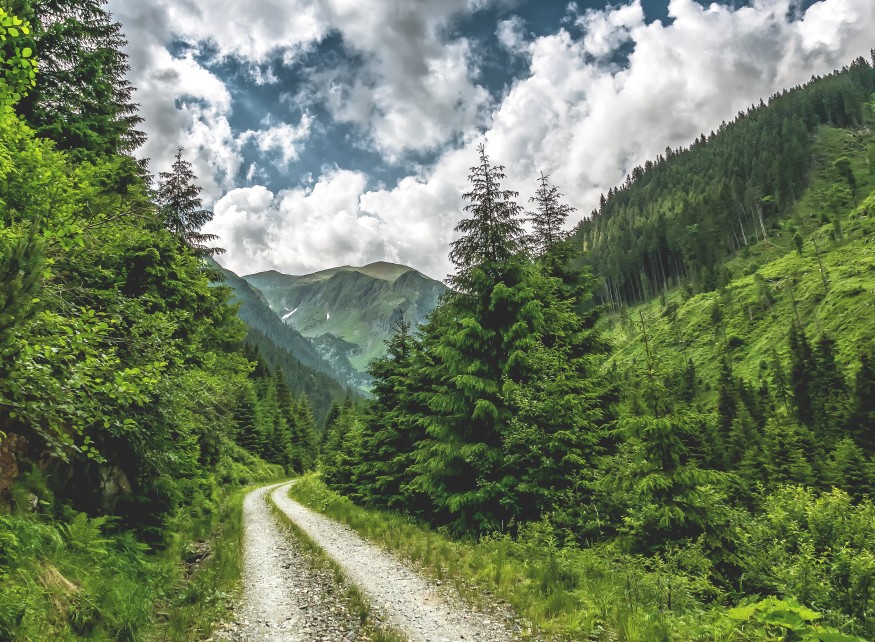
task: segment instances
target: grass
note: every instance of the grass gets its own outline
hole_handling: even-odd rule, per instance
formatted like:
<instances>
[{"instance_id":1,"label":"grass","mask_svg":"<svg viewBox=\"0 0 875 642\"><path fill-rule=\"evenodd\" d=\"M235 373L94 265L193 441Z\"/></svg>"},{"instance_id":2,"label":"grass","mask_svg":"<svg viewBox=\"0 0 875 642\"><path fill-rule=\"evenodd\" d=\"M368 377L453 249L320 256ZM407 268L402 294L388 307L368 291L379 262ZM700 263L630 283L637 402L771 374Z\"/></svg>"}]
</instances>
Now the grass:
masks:
<instances>
[{"instance_id":1,"label":"grass","mask_svg":"<svg viewBox=\"0 0 875 642\"><path fill-rule=\"evenodd\" d=\"M12 492L13 504L9 511L0 511L0 640L118 640L183 641L204 639L228 611L236 596L240 573L242 484L277 478L280 469L248 456L221 460L214 474L200 481L190 502L168 518L163 527L164 544L154 549L139 541L133 532L122 530L114 517L92 517L55 503L39 470L20 476ZM204 551L211 551L200 563L192 563ZM31 508L33 497L38 498L36 511Z\"/></svg>"},{"instance_id":2,"label":"grass","mask_svg":"<svg viewBox=\"0 0 875 642\"><path fill-rule=\"evenodd\" d=\"M705 580L704 561L693 551L679 552L672 562L662 563L626 555L611 546L583 549L556 541L546 524L534 523L515 540L507 536L495 536L476 541L457 541L416 523L402 515L363 508L325 487L316 475L305 475L291 489L290 496L311 508L348 525L364 537L407 560L415 568L435 580L452 584L464 598L481 607L495 606L497 600L508 604L518 616L517 623L526 639L566 640L614 640L626 642L655 642L679 639L721 639L714 628L724 615L719 592Z\"/></svg>"},{"instance_id":3,"label":"grass","mask_svg":"<svg viewBox=\"0 0 875 642\"><path fill-rule=\"evenodd\" d=\"M317 569L328 569L332 572L335 582L342 590L342 594L347 607L351 613L357 614L362 631L367 638L373 642L406 642L407 638L403 633L377 619L369 602L362 592L347 578L342 569L335 561L281 510L266 497L274 514L286 528L289 533L304 546L311 561Z\"/></svg>"},{"instance_id":4,"label":"grass","mask_svg":"<svg viewBox=\"0 0 875 642\"><path fill-rule=\"evenodd\" d=\"M215 625L227 617L240 596L240 579L242 572L242 504L244 496L256 486L234 490L225 497L210 524L210 531L204 543L208 544L208 548L190 541L168 554L176 560L177 580L172 590L168 592L159 607L159 617L149 637L153 640L182 641L205 639L212 631ZM208 551L208 555L202 561L194 562L195 557Z\"/></svg>"}]
</instances>

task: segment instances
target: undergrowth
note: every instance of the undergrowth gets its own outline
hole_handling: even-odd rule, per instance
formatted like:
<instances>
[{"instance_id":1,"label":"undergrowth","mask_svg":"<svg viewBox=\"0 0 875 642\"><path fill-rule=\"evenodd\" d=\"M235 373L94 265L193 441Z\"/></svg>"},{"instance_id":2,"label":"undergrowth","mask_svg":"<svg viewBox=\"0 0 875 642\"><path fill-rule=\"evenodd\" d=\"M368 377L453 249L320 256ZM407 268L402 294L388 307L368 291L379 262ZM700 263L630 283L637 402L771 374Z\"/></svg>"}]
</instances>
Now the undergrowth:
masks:
<instances>
[{"instance_id":1,"label":"undergrowth","mask_svg":"<svg viewBox=\"0 0 875 642\"><path fill-rule=\"evenodd\" d=\"M247 456L241 459L224 458L209 477L200 481L190 503L165 520L162 546L152 548L138 539L134 532L123 530L114 516L91 516L55 502L38 470L22 476L11 494L11 507L0 515L0 641L41 640L155 640L182 641L203 639L229 607L240 575L241 485L276 479L281 475L280 469Z\"/></svg>"}]
</instances>

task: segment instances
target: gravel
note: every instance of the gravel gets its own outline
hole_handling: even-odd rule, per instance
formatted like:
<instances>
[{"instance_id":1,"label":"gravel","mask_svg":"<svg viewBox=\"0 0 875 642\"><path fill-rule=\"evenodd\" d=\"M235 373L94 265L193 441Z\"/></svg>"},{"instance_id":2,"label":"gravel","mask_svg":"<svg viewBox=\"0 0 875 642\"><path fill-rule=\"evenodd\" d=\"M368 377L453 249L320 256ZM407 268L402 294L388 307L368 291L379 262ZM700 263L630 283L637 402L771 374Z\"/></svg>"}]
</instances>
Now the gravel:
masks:
<instances>
[{"instance_id":1,"label":"gravel","mask_svg":"<svg viewBox=\"0 0 875 642\"><path fill-rule=\"evenodd\" d=\"M332 558L340 565L351 582L355 584L378 613L397 629L404 632L412 642L503 642L515 639L513 621L507 616L501 617L491 613L478 612L464 605L461 599L451 597L402 563L379 547L366 541L348 527L306 508L288 497L289 483L272 488L271 499L287 516Z\"/></svg>"},{"instance_id":2,"label":"gravel","mask_svg":"<svg viewBox=\"0 0 875 642\"><path fill-rule=\"evenodd\" d=\"M268 503L267 496L277 485L257 489L246 496L243 506L244 534L244 601L234 620L221 625L211 639L217 641L240 642L309 642L313 641L342 642L367 639L362 632L358 615L351 610L343 586L336 581L333 570L324 565L316 564L302 544L284 527L279 524Z\"/></svg>"}]
</instances>

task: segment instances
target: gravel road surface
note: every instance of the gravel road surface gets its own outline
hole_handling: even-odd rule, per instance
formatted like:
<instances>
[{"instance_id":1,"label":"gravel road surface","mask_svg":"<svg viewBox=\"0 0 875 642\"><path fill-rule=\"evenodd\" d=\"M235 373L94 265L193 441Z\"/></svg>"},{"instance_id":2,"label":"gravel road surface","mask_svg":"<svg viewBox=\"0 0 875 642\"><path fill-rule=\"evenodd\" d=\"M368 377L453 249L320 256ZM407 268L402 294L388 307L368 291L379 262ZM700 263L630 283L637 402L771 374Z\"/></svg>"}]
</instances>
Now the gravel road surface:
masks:
<instances>
[{"instance_id":1,"label":"gravel road surface","mask_svg":"<svg viewBox=\"0 0 875 642\"><path fill-rule=\"evenodd\" d=\"M411 570L396 558L377 546L366 541L348 527L308 509L288 497L289 484L283 484L272 489L271 499L286 515L343 568L347 576L368 599L373 607L396 628L404 632L412 642L502 642L513 640L512 623L503 622L495 615L479 613L462 606L461 601L452 602L431 583Z\"/></svg>"},{"instance_id":2,"label":"gravel road surface","mask_svg":"<svg viewBox=\"0 0 875 642\"><path fill-rule=\"evenodd\" d=\"M274 504L331 558L342 568L347 580L356 586L369 602L376 620L404 633L411 642L510 642L518 637L512 633L517 629L509 616L481 613L470 609L445 586L440 588L412 571L395 557L365 540L349 528L301 505L288 497L289 482L256 489L245 497L243 507L244 533L244 600L234 620L219 627L211 639L216 642L367 642L370 638L362 629L358 614L350 603L346 588L327 564L317 562L286 525L282 525L271 509L270 502Z\"/></svg>"},{"instance_id":3,"label":"gravel road surface","mask_svg":"<svg viewBox=\"0 0 875 642\"><path fill-rule=\"evenodd\" d=\"M367 639L362 634L358 615L349 608L343 587L338 584L331 569L315 564L302 544L284 527L279 524L268 503L268 495L277 485L257 489L246 496L243 506L244 534L244 601L234 621L222 625L211 639L217 641L250 642L342 642Z\"/></svg>"}]
</instances>

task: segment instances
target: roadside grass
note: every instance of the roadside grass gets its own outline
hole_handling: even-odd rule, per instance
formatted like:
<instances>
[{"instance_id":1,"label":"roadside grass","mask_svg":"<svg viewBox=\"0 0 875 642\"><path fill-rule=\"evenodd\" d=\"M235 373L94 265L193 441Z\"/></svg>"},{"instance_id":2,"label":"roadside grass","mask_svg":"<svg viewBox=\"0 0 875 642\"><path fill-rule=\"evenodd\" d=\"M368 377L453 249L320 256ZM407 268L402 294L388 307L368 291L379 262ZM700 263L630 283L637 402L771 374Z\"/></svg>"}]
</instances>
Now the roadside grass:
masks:
<instances>
[{"instance_id":1,"label":"roadside grass","mask_svg":"<svg viewBox=\"0 0 875 642\"><path fill-rule=\"evenodd\" d=\"M12 506L0 510L0 642L16 640L183 641L204 639L231 606L240 575L241 485L279 477L280 469L235 452L232 459L223 460L210 477L200 480L187 505L168 517L162 529L163 545L150 548L130 531L123 530L115 517L92 517L55 502L43 476L37 469L20 476L12 490ZM198 564L194 560L210 551Z\"/></svg>"},{"instance_id":2,"label":"roadside grass","mask_svg":"<svg viewBox=\"0 0 875 642\"><path fill-rule=\"evenodd\" d=\"M164 609L159 609L159 620L150 636L154 640L180 641L199 640L209 635L215 624L227 616L240 595L240 579L242 572L242 504L245 494L258 486L250 486L233 492L222 501L206 539L209 548L198 546L191 541L176 547L170 555L177 560L177 580L173 588L164 597ZM206 553L202 561L196 561L197 557Z\"/></svg>"},{"instance_id":3,"label":"roadside grass","mask_svg":"<svg viewBox=\"0 0 875 642\"><path fill-rule=\"evenodd\" d=\"M743 639L723 637L722 596L705 578L707 560L695 551L679 551L670 564L623 554L609 545L586 549L559 543L545 523L532 524L515 540L506 535L496 535L476 541L457 541L397 514L362 508L327 488L314 473L298 479L289 496L310 508L346 524L366 538L403 557L432 579L453 585L463 598L486 610L498 600L508 604L519 617L517 623L524 639L568 640L616 640L626 642L656 642L681 639L700 640Z\"/></svg>"},{"instance_id":4,"label":"roadside grass","mask_svg":"<svg viewBox=\"0 0 875 642\"><path fill-rule=\"evenodd\" d=\"M156 621L147 637L150 642L188 642L207 638L218 623L229 617L242 592L241 578L243 567L243 532L242 505L246 494L259 486L280 481L285 475L280 467L251 458L246 467L231 465L221 466L218 478L212 485L208 504L217 508L201 513L198 504L176 514L167 527L169 534L167 547L161 554L172 570L164 582L165 589L156 603Z\"/></svg>"},{"instance_id":5,"label":"roadside grass","mask_svg":"<svg viewBox=\"0 0 875 642\"><path fill-rule=\"evenodd\" d=\"M373 609L365 595L349 580L341 568L335 561L281 510L271 501L269 494L264 498L269 504L272 512L280 521L291 535L302 544L315 567L319 569L327 569L331 571L335 582L341 589L343 593L343 598L351 612L356 614L364 634L373 642L407 642L407 637L401 632L385 623L381 622L377 619Z\"/></svg>"}]
</instances>

